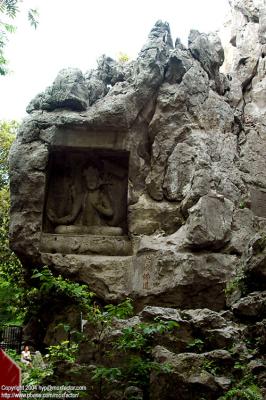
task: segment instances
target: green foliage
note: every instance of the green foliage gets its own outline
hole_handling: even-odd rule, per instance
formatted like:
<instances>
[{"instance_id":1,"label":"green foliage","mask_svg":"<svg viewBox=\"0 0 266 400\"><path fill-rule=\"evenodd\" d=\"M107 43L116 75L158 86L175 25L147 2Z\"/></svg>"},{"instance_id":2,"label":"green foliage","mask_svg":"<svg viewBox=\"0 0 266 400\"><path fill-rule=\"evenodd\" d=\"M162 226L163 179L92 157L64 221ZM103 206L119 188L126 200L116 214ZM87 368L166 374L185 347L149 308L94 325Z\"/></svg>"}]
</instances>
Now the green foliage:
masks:
<instances>
[{"instance_id":1,"label":"green foliage","mask_svg":"<svg viewBox=\"0 0 266 400\"><path fill-rule=\"evenodd\" d=\"M114 381L118 382L120 387L125 387L128 385L136 385L144 389L149 386L149 379L151 371L159 371L167 373L171 372L171 366L168 364L163 364L152 361L151 348L150 344L155 334L162 334L174 330L179 327L176 321L164 321L157 319L153 322L147 323L140 323L133 326L124 328L120 337L115 340L111 343L112 349L109 353L110 358L114 357L122 351L125 353L126 362L118 368L112 368L100 366L95 368L93 376L93 379L98 382L101 387L108 391L108 386ZM117 306L120 311L121 307Z\"/></svg>"},{"instance_id":2,"label":"green foliage","mask_svg":"<svg viewBox=\"0 0 266 400\"><path fill-rule=\"evenodd\" d=\"M10 268L13 273L14 271L20 267L17 259L14 255L10 250L8 240L9 218L10 198L9 193L9 189L8 182L9 184L8 169L8 155L12 144L15 138L15 135L18 125L16 121L2 121L0 124L0 202L1 206L0 211L0 272L8 271L9 273Z\"/></svg>"},{"instance_id":3,"label":"green foliage","mask_svg":"<svg viewBox=\"0 0 266 400\"><path fill-rule=\"evenodd\" d=\"M242 363L240 359L234 364L234 369L237 374L237 378L234 378L234 386L222 396L219 400L229 400L227 399L235 400L239 399L244 400L244 399L249 400L263 400L261 392L258 386L256 385L255 378L251 372L246 364L244 364L245 360Z\"/></svg>"},{"instance_id":4,"label":"green foliage","mask_svg":"<svg viewBox=\"0 0 266 400\"><path fill-rule=\"evenodd\" d=\"M155 336L163 334L167 332L175 332L175 329L179 327L178 323L174 321L164 321L157 318L148 323L139 323L133 326L129 326L123 329L119 337L112 339L108 344L108 358L111 363L117 363L117 356L119 360L123 351L122 359L118 365L110 367L102 365L95 367L92 378L98 385L98 390L101 399L108 392L115 382L122 390L131 385L136 385L147 392L149 385L151 371L169 373L172 369L171 364L154 362L151 352L152 346L152 342ZM110 310L110 315L106 317L106 311L103 312L105 319L101 317L101 324L95 324L96 327L105 327L105 334L97 334L97 343L108 336L108 330L111 329L112 317L120 314L121 310L127 309L132 312L131 300L127 299L125 302L117 306L105 307L104 310ZM97 349L98 353L105 350L104 346L102 349ZM99 317L98 313L95 317Z\"/></svg>"},{"instance_id":5,"label":"green foliage","mask_svg":"<svg viewBox=\"0 0 266 400\"><path fill-rule=\"evenodd\" d=\"M24 311L21 307L20 301L23 294L23 289L5 280L0 277L0 326L13 325L22 325L24 318Z\"/></svg>"},{"instance_id":6,"label":"green foliage","mask_svg":"<svg viewBox=\"0 0 266 400\"><path fill-rule=\"evenodd\" d=\"M115 347L118 349L126 351L127 350L140 350L147 346L150 339L154 334L161 334L179 327L178 323L174 321L166 321L158 320L153 323L141 323L134 326L125 328L122 330L122 334L117 340Z\"/></svg>"},{"instance_id":7,"label":"green foliage","mask_svg":"<svg viewBox=\"0 0 266 400\"><path fill-rule=\"evenodd\" d=\"M20 263L18 259L12 251L10 250L9 245L8 233L9 227L9 211L10 203L9 190L7 185L0 189L0 205L1 203L0 212L0 279L19 284L22 278L22 268Z\"/></svg>"},{"instance_id":8,"label":"green foliage","mask_svg":"<svg viewBox=\"0 0 266 400\"><path fill-rule=\"evenodd\" d=\"M202 352L204 347L204 341L198 338L196 338L193 340L189 343L188 342L187 349L196 352L194 351L198 352Z\"/></svg>"},{"instance_id":9,"label":"green foliage","mask_svg":"<svg viewBox=\"0 0 266 400\"><path fill-rule=\"evenodd\" d=\"M87 320L94 325L95 329L95 337L97 345L98 352L101 352L101 343L103 339L108 333L113 322L114 318L124 318L131 315L133 308L131 299L126 299L125 301L117 305L113 305L111 304L104 307L103 310L95 303L87 309L88 313L87 316Z\"/></svg>"},{"instance_id":10,"label":"green foliage","mask_svg":"<svg viewBox=\"0 0 266 400\"><path fill-rule=\"evenodd\" d=\"M128 298L123 302L118 305L115 306L115 305L110 304L104 307L104 308L106 311L108 316L112 318L115 317L121 319L127 318L133 315L133 311L134 311L131 299Z\"/></svg>"},{"instance_id":11,"label":"green foliage","mask_svg":"<svg viewBox=\"0 0 266 400\"><path fill-rule=\"evenodd\" d=\"M242 363L239 361L234 364L234 369L237 370L246 371L246 366Z\"/></svg>"},{"instance_id":12,"label":"green foliage","mask_svg":"<svg viewBox=\"0 0 266 400\"><path fill-rule=\"evenodd\" d=\"M42 384L43 380L49 376L53 375L53 370L50 365L45 365L45 368L35 367L30 367L24 363L21 362L20 357L15 350L9 349L5 351L8 356L13 360L15 361L17 365L21 368L22 374L22 385L38 385Z\"/></svg>"},{"instance_id":13,"label":"green foliage","mask_svg":"<svg viewBox=\"0 0 266 400\"><path fill-rule=\"evenodd\" d=\"M246 208L246 201L245 200L241 200L239 204L239 208L242 209Z\"/></svg>"},{"instance_id":14,"label":"green foliage","mask_svg":"<svg viewBox=\"0 0 266 400\"><path fill-rule=\"evenodd\" d=\"M21 362L20 365L22 369L22 385L28 385L30 386L41 385L46 378L53 375L53 370L52 368L48 366L45 368L36 368L34 367L30 368ZM29 393L28 391L24 393Z\"/></svg>"},{"instance_id":15,"label":"green foliage","mask_svg":"<svg viewBox=\"0 0 266 400\"><path fill-rule=\"evenodd\" d=\"M234 400L238 400L236 399L243 400L263 400L260 390L255 384L253 384L245 388L241 388L237 387L231 389L222 397L218 400L230 400L228 399Z\"/></svg>"},{"instance_id":16,"label":"green foliage","mask_svg":"<svg viewBox=\"0 0 266 400\"><path fill-rule=\"evenodd\" d=\"M52 363L64 361L73 362L71 363L75 362L79 345L76 343L71 343L67 340L63 341L57 345L53 345L48 348L48 357L50 361Z\"/></svg>"},{"instance_id":17,"label":"green foliage","mask_svg":"<svg viewBox=\"0 0 266 400\"><path fill-rule=\"evenodd\" d=\"M15 27L7 22L2 20L2 18L1 17L0 24L0 75L4 75L8 72L7 67L7 61L4 55L4 49L8 40L8 37L9 33L13 33L15 31ZM8 18L9 19L14 19L18 11L18 7L17 6L18 0L2 0L0 3L0 15Z\"/></svg>"},{"instance_id":18,"label":"green foliage","mask_svg":"<svg viewBox=\"0 0 266 400\"><path fill-rule=\"evenodd\" d=\"M128 359L126 365L122 367L118 368L110 367L96 367L93 372L92 379L104 386L104 384L110 385L115 382L121 387L129 385L138 385L142 387L149 384L149 377L152 370L154 371L167 373L171 372L172 368L170 364L166 363L162 364L146 359L138 355L131 355Z\"/></svg>"},{"instance_id":19,"label":"green foliage","mask_svg":"<svg viewBox=\"0 0 266 400\"><path fill-rule=\"evenodd\" d=\"M161 372L165 373L169 373L172 369L171 365L167 363L159 363L148 359L140 355L133 355L129 357L127 365L124 369L124 373L125 381L130 383L134 385L134 384L142 386L149 384L149 379L151 371Z\"/></svg>"},{"instance_id":20,"label":"green foliage","mask_svg":"<svg viewBox=\"0 0 266 400\"><path fill-rule=\"evenodd\" d=\"M218 368L214 361L209 360L205 360L202 365L202 369L212 374L212 375L216 375L218 371Z\"/></svg>"},{"instance_id":21,"label":"green foliage","mask_svg":"<svg viewBox=\"0 0 266 400\"><path fill-rule=\"evenodd\" d=\"M7 349L6 351L5 349L5 352L11 359L17 363L21 362L20 361L20 357L17 353L16 350L11 349Z\"/></svg>"},{"instance_id":22,"label":"green foliage","mask_svg":"<svg viewBox=\"0 0 266 400\"><path fill-rule=\"evenodd\" d=\"M128 327L123 329L122 333L123 333L121 337L117 340L116 347L118 349L126 350L129 349L134 349L139 350L143 348L146 345L147 341L147 337L144 336L142 331L140 328L140 330L134 327Z\"/></svg>"},{"instance_id":23,"label":"green foliage","mask_svg":"<svg viewBox=\"0 0 266 400\"><path fill-rule=\"evenodd\" d=\"M60 275L56 277L52 273L46 265L40 270L35 269L33 272L32 279L35 279L40 286L38 290L35 288L32 289L30 295L34 296L38 295L39 297L48 296L52 293L55 295L62 295L68 297L72 299L77 303L87 309L91 307L91 299L93 298L94 294L87 289L89 288L85 285L81 285L64 278Z\"/></svg>"},{"instance_id":24,"label":"green foliage","mask_svg":"<svg viewBox=\"0 0 266 400\"><path fill-rule=\"evenodd\" d=\"M232 295L235 291L239 291L243 294L245 294L247 290L246 285L246 277L244 272L243 269L238 272L237 276L227 283L225 290L226 297Z\"/></svg>"},{"instance_id":25,"label":"green foliage","mask_svg":"<svg viewBox=\"0 0 266 400\"><path fill-rule=\"evenodd\" d=\"M0 212L0 317L1 325L12 324L21 324L24 317L24 311L21 305L22 289L22 268L20 263L14 253L10 251L8 238L9 222L9 215L10 201L8 181L8 156L11 145L13 143L18 125L17 121L2 121L0 124L0 205L1 203Z\"/></svg>"},{"instance_id":26,"label":"green foliage","mask_svg":"<svg viewBox=\"0 0 266 400\"><path fill-rule=\"evenodd\" d=\"M4 14L5 14L11 18L15 18L16 15L18 11L18 5L17 7L18 0L2 0L0 3L0 12Z\"/></svg>"},{"instance_id":27,"label":"green foliage","mask_svg":"<svg viewBox=\"0 0 266 400\"><path fill-rule=\"evenodd\" d=\"M29 9L28 12L28 19L29 21L31 26L35 29L37 28L39 22L38 19L39 15L38 10L34 9Z\"/></svg>"},{"instance_id":28,"label":"green foliage","mask_svg":"<svg viewBox=\"0 0 266 400\"><path fill-rule=\"evenodd\" d=\"M94 369L94 372L92 376L92 380L99 382L102 380L103 380L110 383L119 380L122 376L122 372L120 368L110 368L102 367L98 367Z\"/></svg>"},{"instance_id":29,"label":"green foliage","mask_svg":"<svg viewBox=\"0 0 266 400\"><path fill-rule=\"evenodd\" d=\"M18 127L18 123L16 121L12 120L13 121L0 121L0 190L8 184L8 157L11 146L16 136L16 132Z\"/></svg>"}]
</instances>

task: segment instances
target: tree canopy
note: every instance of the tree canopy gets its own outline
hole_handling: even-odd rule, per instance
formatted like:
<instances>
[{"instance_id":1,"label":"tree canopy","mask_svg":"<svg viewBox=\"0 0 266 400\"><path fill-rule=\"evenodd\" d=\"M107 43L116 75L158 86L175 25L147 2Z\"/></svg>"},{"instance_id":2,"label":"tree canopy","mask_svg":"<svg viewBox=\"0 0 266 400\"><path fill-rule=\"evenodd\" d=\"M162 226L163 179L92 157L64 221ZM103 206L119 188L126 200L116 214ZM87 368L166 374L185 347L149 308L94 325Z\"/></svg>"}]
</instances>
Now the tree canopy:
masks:
<instances>
[{"instance_id":1,"label":"tree canopy","mask_svg":"<svg viewBox=\"0 0 266 400\"><path fill-rule=\"evenodd\" d=\"M20 10L19 6L22 1L20 0L0 0L0 75L4 75L7 74L8 70L7 66L8 62L5 56L4 51L10 34L15 32L15 25L13 25L13 21L17 15ZM30 24L36 29L38 24L38 11L35 9L28 9L28 19Z\"/></svg>"},{"instance_id":2,"label":"tree canopy","mask_svg":"<svg viewBox=\"0 0 266 400\"><path fill-rule=\"evenodd\" d=\"M21 278L21 266L19 261L9 247L8 235L9 221L9 210L10 204L9 187L8 164L8 156L11 145L15 138L16 130L19 124L15 121L0 121L0 205L1 203L0 212L0 306L0 325L7 323L14 323L19 321L20 315L17 310L16 301L21 296L21 290L18 283Z\"/></svg>"}]
</instances>

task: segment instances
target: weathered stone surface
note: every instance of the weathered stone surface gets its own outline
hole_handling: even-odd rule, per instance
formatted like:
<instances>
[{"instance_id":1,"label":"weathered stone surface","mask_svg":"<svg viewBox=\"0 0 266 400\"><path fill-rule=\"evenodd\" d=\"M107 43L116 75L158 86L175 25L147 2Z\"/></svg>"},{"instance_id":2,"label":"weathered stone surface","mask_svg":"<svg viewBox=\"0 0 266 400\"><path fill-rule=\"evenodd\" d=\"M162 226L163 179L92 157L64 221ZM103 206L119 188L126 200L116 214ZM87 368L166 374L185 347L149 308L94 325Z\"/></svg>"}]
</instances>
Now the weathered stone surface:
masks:
<instances>
[{"instance_id":1,"label":"weathered stone surface","mask_svg":"<svg viewBox=\"0 0 266 400\"><path fill-rule=\"evenodd\" d=\"M153 342L154 346L159 345L163 346L172 351L179 352L186 351L189 345L193 340L193 329L192 324L183 317L181 315L180 311L172 308L159 307L151 306L147 306L138 314L143 322L149 322L158 320L161 321L173 321L177 323L176 333L171 335L163 334L159 334L155 335Z\"/></svg>"},{"instance_id":2,"label":"weathered stone surface","mask_svg":"<svg viewBox=\"0 0 266 400\"><path fill-rule=\"evenodd\" d=\"M97 75L98 79L104 83L105 85L109 85L113 86L118 82L123 82L125 79L125 71L126 67L121 63L117 62L111 58L104 55L97 60L98 67L97 70Z\"/></svg>"},{"instance_id":3,"label":"weathered stone surface","mask_svg":"<svg viewBox=\"0 0 266 400\"><path fill-rule=\"evenodd\" d=\"M160 320L171 320L178 323L178 331L175 340L166 340L166 338L159 338L158 344L164 346L173 351L177 352L190 350L191 351L207 349L223 349L231 347L234 344L238 343L243 333L243 328L239 327L233 320L233 314L229 314L229 316L223 313L219 313L209 309L178 310L171 308L156 307L150 306L146 306L139 314L141 319L144 321L151 321L156 318ZM199 345L195 339L200 340Z\"/></svg>"},{"instance_id":4,"label":"weathered stone surface","mask_svg":"<svg viewBox=\"0 0 266 400\"><path fill-rule=\"evenodd\" d=\"M266 279L265 281L266 275L266 248L265 231L257 234L250 240L246 254L244 259L245 263L245 267L247 271L250 275L252 280L250 284L254 283L252 281L260 287L265 285Z\"/></svg>"},{"instance_id":5,"label":"weathered stone surface","mask_svg":"<svg viewBox=\"0 0 266 400\"><path fill-rule=\"evenodd\" d=\"M226 319L223 317L218 313L209 309L195 309L193 310L186 310L182 312L182 316L189 320L194 325L196 329L200 329L206 331L206 329L210 329L226 327L227 323Z\"/></svg>"},{"instance_id":6,"label":"weathered stone surface","mask_svg":"<svg viewBox=\"0 0 266 400\"><path fill-rule=\"evenodd\" d=\"M193 329L194 334L203 339L202 343L209 349L222 349L231 347L233 343L237 342L240 339L242 331L233 321L232 323L232 318L226 318L220 313L215 312L208 309L197 309L193 310L186 310L181 313L182 317L186 319L190 324Z\"/></svg>"},{"instance_id":7,"label":"weathered stone surface","mask_svg":"<svg viewBox=\"0 0 266 400\"><path fill-rule=\"evenodd\" d=\"M103 256L69 255L42 253L42 262L47 265L54 267L59 272L77 281L86 283L94 293L107 301L121 300L128 296L129 296L130 290L129 274L132 262L132 257L121 257L117 256L113 257Z\"/></svg>"},{"instance_id":8,"label":"weathered stone surface","mask_svg":"<svg viewBox=\"0 0 266 400\"><path fill-rule=\"evenodd\" d=\"M187 253L176 253L172 250L158 250L151 252L144 252L136 257L133 262L132 282L132 294L136 297L141 297L140 303L147 304L182 307L186 308L201 307L208 307L215 310L219 310L223 308L225 303L225 295L224 290L227 282L235 273L237 258L233 256L213 253L198 255Z\"/></svg>"},{"instance_id":9,"label":"weathered stone surface","mask_svg":"<svg viewBox=\"0 0 266 400\"><path fill-rule=\"evenodd\" d=\"M246 182L250 185L252 190L259 192L266 188L266 179L264 171L265 149L265 135L261 136L255 129L249 129L245 136L245 140L241 147L240 156L240 168L243 172L243 176Z\"/></svg>"},{"instance_id":10,"label":"weathered stone surface","mask_svg":"<svg viewBox=\"0 0 266 400\"><path fill-rule=\"evenodd\" d=\"M134 257L112 257L77 255L67 255L42 253L42 262L50 266L66 276L81 282L87 283L92 291L99 297L107 301L119 301L129 296L135 298L140 305L147 303L158 305L173 306L189 308L197 306L202 307L206 306L217 311L225 306L225 295L224 290L228 281L235 275L236 257L227 255L215 254L197 256L187 253L187 254L158 251Z\"/></svg>"},{"instance_id":11,"label":"weathered stone surface","mask_svg":"<svg viewBox=\"0 0 266 400\"><path fill-rule=\"evenodd\" d=\"M173 201L173 200L180 201L184 198L184 195L187 185L189 185L192 175L194 160L195 156L193 147L188 146L186 143L178 143L174 149L172 153L168 159L168 163L166 172L164 180L164 184L165 194L167 199Z\"/></svg>"},{"instance_id":12,"label":"weathered stone surface","mask_svg":"<svg viewBox=\"0 0 266 400\"><path fill-rule=\"evenodd\" d=\"M220 196L215 193L210 193L200 198L198 203L189 210L189 217L187 223L187 243L195 248L207 248L209 247L218 248L225 244L229 240L229 236L232 220L233 205L231 201L220 195Z\"/></svg>"},{"instance_id":13,"label":"weathered stone surface","mask_svg":"<svg viewBox=\"0 0 266 400\"><path fill-rule=\"evenodd\" d=\"M157 313L163 319L173 318L178 321L183 337L173 341L163 338L172 350L184 351L196 332L206 338L206 346L219 349L232 345L241 335L241 329L219 312L226 307L226 286L235 278L241 262L252 279L248 291L265 289L265 249L254 251L255 240L247 251L246 247L252 237L265 228L266 216L264 194L266 189L265 156L265 18L264 8L258 1L236 0L232 3L231 63L227 62L224 68L227 78L220 73L225 53L217 35L191 31L188 50L177 39L174 49L168 24L161 21L156 23L137 59L129 63L120 63L106 56L101 57L96 68L84 74L75 69L61 71L52 86L32 101L28 109L30 115L21 126L10 155L11 197L11 213L10 236L12 248L27 267L46 264L66 277L87 284L100 300L117 302L129 296L134 299L136 309L140 310L144 305L178 307L178 312L154 309L143 311L140 317L144 320ZM210 381L213 388L223 391L228 383L222 377L219 382L206 375L202 381L197 376L191 385L204 385ZM88 162L94 171L91 175L84 173L89 170ZM185 318L182 309L189 309Z\"/></svg>"},{"instance_id":14,"label":"weathered stone surface","mask_svg":"<svg viewBox=\"0 0 266 400\"><path fill-rule=\"evenodd\" d=\"M250 239L255 233L256 229L256 225L252 211L247 208L240 208L235 210L233 216L231 228L231 238L230 242L228 246L228 252L236 254L241 254L246 250L247 243ZM238 206L242 207L245 206L245 201Z\"/></svg>"},{"instance_id":15,"label":"weathered stone surface","mask_svg":"<svg viewBox=\"0 0 266 400\"><path fill-rule=\"evenodd\" d=\"M139 316L145 320L154 320L154 318L157 318L165 320L170 320L178 322L182 321L182 318L179 311L175 309L171 308L159 307L151 306L147 306L140 312Z\"/></svg>"},{"instance_id":16,"label":"weathered stone surface","mask_svg":"<svg viewBox=\"0 0 266 400\"><path fill-rule=\"evenodd\" d=\"M224 51L220 39L216 34L212 33L207 35L199 32L195 30L191 30L189 35L188 42L188 47L192 54L200 63L204 69L208 74L209 78L214 81L216 90L221 94L224 94L224 89L219 71L219 67L223 64L224 58Z\"/></svg>"},{"instance_id":17,"label":"weathered stone surface","mask_svg":"<svg viewBox=\"0 0 266 400\"><path fill-rule=\"evenodd\" d=\"M230 386L230 380L225 377L215 375L205 369L206 360L218 361L225 365L231 362L231 358L229 353L221 351L221 353L217 352L212 354L212 352L203 354L187 353L176 354L172 353L163 347L159 346L154 348L153 354L156 361L160 363L168 363L172 365L172 371L168 374L160 372L151 374L151 393L150 398L154 400L175 399L188 400L196 398L203 395L211 399L219 396L224 388Z\"/></svg>"},{"instance_id":18,"label":"weathered stone surface","mask_svg":"<svg viewBox=\"0 0 266 400\"><path fill-rule=\"evenodd\" d=\"M254 188L252 188L250 189L251 199L250 197L251 204L251 208L254 214L260 217L265 218L266 216L266 208L265 204L266 200L266 190Z\"/></svg>"},{"instance_id":19,"label":"weathered stone surface","mask_svg":"<svg viewBox=\"0 0 266 400\"><path fill-rule=\"evenodd\" d=\"M240 11L247 19L256 22L258 22L259 7L263 4L261 0L257 0L253 1L248 0L242 1L244 0L233 0L232 5L235 9Z\"/></svg>"},{"instance_id":20,"label":"weathered stone surface","mask_svg":"<svg viewBox=\"0 0 266 400\"><path fill-rule=\"evenodd\" d=\"M41 239L40 248L42 252L58 253L65 254L79 254L98 255L96 254L111 256L128 256L132 254L132 246L127 236L110 236L88 235L72 235L48 234L43 233Z\"/></svg>"},{"instance_id":21,"label":"weathered stone surface","mask_svg":"<svg viewBox=\"0 0 266 400\"><path fill-rule=\"evenodd\" d=\"M156 23L137 59L129 63L120 63L106 56L100 58L96 69L83 74L77 69L62 70L50 88L33 99L28 108L30 115L22 124L10 154L11 200L10 240L12 248L21 259L25 268L47 265L53 270L74 281L85 283L95 294L99 304L116 303L128 297L133 298L136 315L128 320L113 320L99 342L95 326L88 322L83 329L87 338L81 346L80 361L87 363L79 381L90 385L90 396L98 393L91 376L96 366L114 367L106 356L112 341L121 336L125 327L132 328L156 320L178 322L179 328L174 332L154 333L149 338L155 362L170 362L174 368L168 373L158 370L151 372L149 389L140 387L109 388L100 395L107 399L142 398L149 394L150 400L194 400L200 398L212 400L224 395L235 383L243 371L234 368L236 362L246 363L261 387L265 386L265 373L259 361L265 352L266 227L265 108L266 71L265 6L261 0L231 0L231 19L225 53L216 34L205 34L194 30L190 33L188 50L177 39L173 48L169 25L161 21ZM50 344L63 337L55 327L65 314L59 307L68 312L67 304L58 304L55 312L62 317L54 318L53 312L42 309L39 316L43 326L48 326L46 334L38 320L30 321L25 332L38 338L34 343ZM73 378L65 366L61 366L61 375L73 382ZM125 361L121 351L114 359L119 368ZM75 318L70 309L67 321ZM225 54L226 58L222 74L220 70ZM249 345L256 342L256 354Z\"/></svg>"},{"instance_id":22,"label":"weathered stone surface","mask_svg":"<svg viewBox=\"0 0 266 400\"><path fill-rule=\"evenodd\" d=\"M36 96L36 98L32 100L27 109L28 112L38 109L51 111L60 108L66 108L79 111L86 110L87 106L87 99L88 99L84 76L80 70L72 68L73 69L64 69L60 71L53 84L51 87L47 88L45 92Z\"/></svg>"},{"instance_id":23,"label":"weathered stone surface","mask_svg":"<svg viewBox=\"0 0 266 400\"><path fill-rule=\"evenodd\" d=\"M165 80L169 83L181 83L182 79L184 75L192 65L192 63L189 56L185 50L185 48L179 46L179 48L177 48L173 51L170 54L168 63L165 75Z\"/></svg>"},{"instance_id":24,"label":"weathered stone surface","mask_svg":"<svg viewBox=\"0 0 266 400\"><path fill-rule=\"evenodd\" d=\"M254 292L247 296L242 298L236 303L232 306L232 309L235 315L239 317L246 318L252 318L261 319L266 316L266 293L265 291L263 292Z\"/></svg>"},{"instance_id":25,"label":"weathered stone surface","mask_svg":"<svg viewBox=\"0 0 266 400\"><path fill-rule=\"evenodd\" d=\"M182 216L180 212L180 208L178 204L166 202L157 202L151 199L150 197L142 195L135 204L129 206L128 211L128 215L129 231L135 234L139 234L150 235L157 231L163 231L168 234L175 232L182 224L183 220Z\"/></svg>"}]
</instances>

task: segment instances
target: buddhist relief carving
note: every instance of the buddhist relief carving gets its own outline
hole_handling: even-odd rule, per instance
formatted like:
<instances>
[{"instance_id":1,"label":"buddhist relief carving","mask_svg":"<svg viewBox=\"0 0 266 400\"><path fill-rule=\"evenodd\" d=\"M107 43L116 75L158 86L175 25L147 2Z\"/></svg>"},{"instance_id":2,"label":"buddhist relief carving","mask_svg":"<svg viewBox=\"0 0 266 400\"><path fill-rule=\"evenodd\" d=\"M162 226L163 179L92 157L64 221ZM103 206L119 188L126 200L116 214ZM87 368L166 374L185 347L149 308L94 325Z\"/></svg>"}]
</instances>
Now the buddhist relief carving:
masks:
<instances>
[{"instance_id":1,"label":"buddhist relief carving","mask_svg":"<svg viewBox=\"0 0 266 400\"><path fill-rule=\"evenodd\" d=\"M126 222L127 206L127 155L122 153L116 154L99 150L97 151L71 151L57 151L52 154L50 163L46 203L44 221L44 231L59 234L82 234L105 235L117 236L125 234L127 230Z\"/></svg>"}]
</instances>

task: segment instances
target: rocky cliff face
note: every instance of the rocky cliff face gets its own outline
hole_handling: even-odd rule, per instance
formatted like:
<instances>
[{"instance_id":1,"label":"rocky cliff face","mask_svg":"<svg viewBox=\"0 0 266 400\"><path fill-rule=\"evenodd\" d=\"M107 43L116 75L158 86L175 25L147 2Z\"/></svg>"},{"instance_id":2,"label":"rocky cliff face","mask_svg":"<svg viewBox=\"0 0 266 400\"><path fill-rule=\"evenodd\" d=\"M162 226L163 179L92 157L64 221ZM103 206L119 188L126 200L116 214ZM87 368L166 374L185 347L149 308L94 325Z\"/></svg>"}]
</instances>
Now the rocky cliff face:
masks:
<instances>
[{"instance_id":1,"label":"rocky cliff face","mask_svg":"<svg viewBox=\"0 0 266 400\"><path fill-rule=\"evenodd\" d=\"M138 310L149 304L153 315L157 307L171 307L182 310L177 320L190 325L190 331L209 342L202 354L180 352L172 345L170 351L160 345L154 348L154 356L158 361L171 359L174 369L171 377L163 375L151 376L152 388L150 399L196 399L197 387L201 388L204 398L215 399L232 385L228 375L235 362L227 347L242 343L236 354L249 351L246 344L255 325L262 345L253 359L263 364L260 355L265 347L265 314L266 242L265 238L266 206L265 86L266 22L265 5L255 0L232 0L231 33L226 52L231 58L231 62L226 61L223 74L219 71L224 61L224 51L217 35L191 31L186 49L177 38L174 46L168 24L159 21L155 25L137 60L124 64L103 56L98 63L98 68L84 75L77 69L62 70L50 88L33 99L28 108L29 116L22 125L10 156L11 186L11 246L26 266L46 264L66 277L85 283L103 301L119 301L131 296ZM120 204L112 221L102 218L92 233L91 227L65 217L71 208L78 208L78 198L89 198L81 182L80 188L66 190L84 174L83 165L92 159L102 175L113 175L104 182L115 214L115 204ZM205 358L225 366L221 374L200 375ZM110 189L111 184L117 188L126 184L127 196L123 198ZM265 383L265 366L252 369L259 375L261 388ZM110 227L124 230L118 235L109 235ZM103 189L97 189L98 202L103 201ZM176 387L173 396L165 389L172 384ZM161 317L166 319L167 309L160 308ZM195 372L183 368L195 363ZM56 181L64 195L57 194Z\"/></svg>"}]
</instances>

